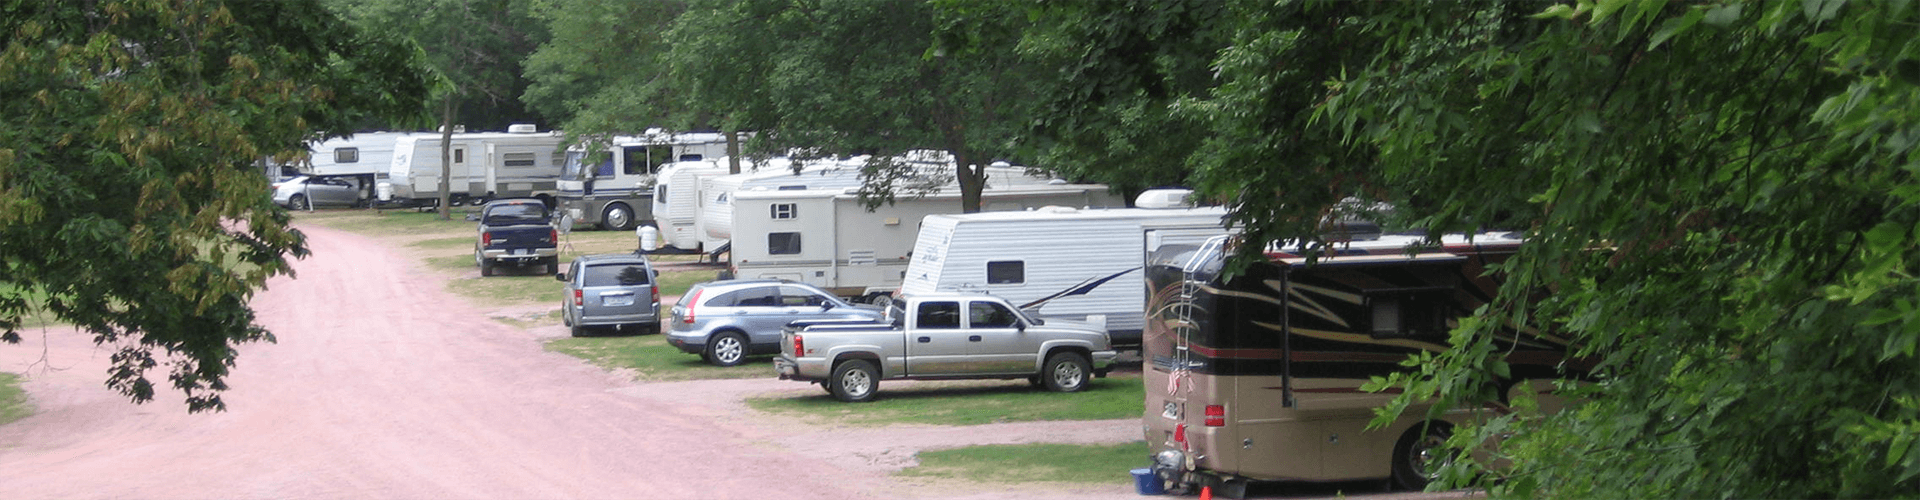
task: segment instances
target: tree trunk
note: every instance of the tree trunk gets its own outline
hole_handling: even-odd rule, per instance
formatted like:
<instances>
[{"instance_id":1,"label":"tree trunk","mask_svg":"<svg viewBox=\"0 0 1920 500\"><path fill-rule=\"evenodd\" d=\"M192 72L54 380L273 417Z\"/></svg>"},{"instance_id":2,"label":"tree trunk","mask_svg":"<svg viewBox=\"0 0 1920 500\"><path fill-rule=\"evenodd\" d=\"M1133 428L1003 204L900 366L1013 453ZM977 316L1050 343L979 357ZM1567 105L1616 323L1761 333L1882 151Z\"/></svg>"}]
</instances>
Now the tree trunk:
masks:
<instances>
[{"instance_id":1,"label":"tree trunk","mask_svg":"<svg viewBox=\"0 0 1920 500\"><path fill-rule=\"evenodd\" d=\"M956 177L960 185L962 196L961 200L963 213L976 213L981 211L982 194L986 177L986 169L984 165L977 164L977 157L973 152L960 149L954 149L953 153L956 165Z\"/></svg>"},{"instance_id":2,"label":"tree trunk","mask_svg":"<svg viewBox=\"0 0 1920 500\"><path fill-rule=\"evenodd\" d=\"M443 159L439 178L438 211L438 220L450 220L450 210L451 138L455 116L454 105L454 93L448 93L443 103L442 142L441 155Z\"/></svg>"},{"instance_id":3,"label":"tree trunk","mask_svg":"<svg viewBox=\"0 0 1920 500\"><path fill-rule=\"evenodd\" d=\"M738 138L739 131L724 131L727 143L728 165L730 174L737 174L741 173L740 160L740 142Z\"/></svg>"}]
</instances>

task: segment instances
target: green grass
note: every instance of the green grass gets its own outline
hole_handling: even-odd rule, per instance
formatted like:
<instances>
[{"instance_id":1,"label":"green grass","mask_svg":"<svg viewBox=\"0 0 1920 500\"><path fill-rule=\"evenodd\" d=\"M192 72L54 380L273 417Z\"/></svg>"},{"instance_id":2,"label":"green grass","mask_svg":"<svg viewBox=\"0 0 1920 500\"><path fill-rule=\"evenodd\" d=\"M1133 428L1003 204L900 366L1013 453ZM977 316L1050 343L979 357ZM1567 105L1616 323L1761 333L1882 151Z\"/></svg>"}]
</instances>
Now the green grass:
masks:
<instances>
[{"instance_id":1,"label":"green grass","mask_svg":"<svg viewBox=\"0 0 1920 500\"><path fill-rule=\"evenodd\" d=\"M1002 483L1030 483L1039 482L1097 484L1133 481L1128 471L1145 463L1148 451L1144 440L1130 443L1107 445L1043 444L991 445L918 452L919 465L899 471L896 475L906 477L954 479L975 482Z\"/></svg>"},{"instance_id":2,"label":"green grass","mask_svg":"<svg viewBox=\"0 0 1920 500\"><path fill-rule=\"evenodd\" d=\"M0 373L0 425L14 422L32 414L33 408L27 400L25 392L20 386L20 376L12 373Z\"/></svg>"},{"instance_id":3,"label":"green grass","mask_svg":"<svg viewBox=\"0 0 1920 500\"><path fill-rule=\"evenodd\" d=\"M898 382L881 381L876 399L866 403L845 403L833 398L823 390L812 395L755 397L746 400L750 407L765 412L801 416L814 421L846 425L886 425L904 423L947 425L973 425L1014 421L1093 420L1139 418L1145 393L1138 374L1116 374L1107 378L1095 378L1087 391L1072 393L1056 393L1033 387L1024 380L996 381L962 381L921 383L909 388Z\"/></svg>"},{"instance_id":4,"label":"green grass","mask_svg":"<svg viewBox=\"0 0 1920 500\"><path fill-rule=\"evenodd\" d=\"M617 371L630 370L636 380L651 381L673 381L705 379L775 378L770 356L749 356L742 364L731 367L718 367L703 361L697 355L685 353L667 343L663 334L617 337L586 337L564 338L550 341L544 346L547 350L579 357L597 366Z\"/></svg>"}]
</instances>

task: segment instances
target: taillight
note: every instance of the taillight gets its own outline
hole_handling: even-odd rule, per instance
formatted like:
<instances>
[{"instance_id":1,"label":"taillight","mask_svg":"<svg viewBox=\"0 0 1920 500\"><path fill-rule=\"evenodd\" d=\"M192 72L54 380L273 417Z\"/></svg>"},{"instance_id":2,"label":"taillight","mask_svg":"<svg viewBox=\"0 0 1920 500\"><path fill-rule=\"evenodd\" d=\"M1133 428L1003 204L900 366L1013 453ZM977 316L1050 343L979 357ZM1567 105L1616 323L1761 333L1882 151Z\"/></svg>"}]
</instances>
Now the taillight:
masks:
<instances>
[{"instance_id":1,"label":"taillight","mask_svg":"<svg viewBox=\"0 0 1920 500\"><path fill-rule=\"evenodd\" d=\"M491 246L493 241L493 235L489 232L484 232L481 234L482 244L484 246Z\"/></svg>"},{"instance_id":2,"label":"taillight","mask_svg":"<svg viewBox=\"0 0 1920 500\"><path fill-rule=\"evenodd\" d=\"M1221 427L1225 425L1226 417L1226 413L1223 405L1207 405L1205 408L1205 414L1204 425L1210 427Z\"/></svg>"},{"instance_id":3,"label":"taillight","mask_svg":"<svg viewBox=\"0 0 1920 500\"><path fill-rule=\"evenodd\" d=\"M657 302L659 297L659 292L658 288L657 283L650 286L650 295L649 302Z\"/></svg>"},{"instance_id":4,"label":"taillight","mask_svg":"<svg viewBox=\"0 0 1920 500\"><path fill-rule=\"evenodd\" d=\"M557 229L551 229L550 232L549 238L545 241L550 242L555 242L559 241Z\"/></svg>"},{"instance_id":5,"label":"taillight","mask_svg":"<svg viewBox=\"0 0 1920 500\"><path fill-rule=\"evenodd\" d=\"M584 292L580 289L574 290L573 301L575 306L582 306L584 301L583 298Z\"/></svg>"},{"instance_id":6,"label":"taillight","mask_svg":"<svg viewBox=\"0 0 1920 500\"><path fill-rule=\"evenodd\" d=\"M691 296L686 299L685 315L681 322L687 324L691 324L695 322L695 314L701 293L705 290L695 290Z\"/></svg>"},{"instance_id":7,"label":"taillight","mask_svg":"<svg viewBox=\"0 0 1920 500\"><path fill-rule=\"evenodd\" d=\"M795 356L799 356L805 353L803 336L799 334L794 334L792 342L793 352Z\"/></svg>"}]
</instances>

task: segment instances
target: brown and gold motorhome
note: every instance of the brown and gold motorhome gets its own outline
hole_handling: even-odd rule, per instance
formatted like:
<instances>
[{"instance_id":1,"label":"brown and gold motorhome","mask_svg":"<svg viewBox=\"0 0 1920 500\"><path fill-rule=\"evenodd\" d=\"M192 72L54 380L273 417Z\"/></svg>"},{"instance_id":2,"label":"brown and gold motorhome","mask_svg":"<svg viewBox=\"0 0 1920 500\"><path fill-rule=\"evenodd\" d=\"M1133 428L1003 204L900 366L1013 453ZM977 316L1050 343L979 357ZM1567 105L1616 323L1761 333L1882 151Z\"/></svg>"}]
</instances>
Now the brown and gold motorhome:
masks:
<instances>
[{"instance_id":1,"label":"brown and gold motorhome","mask_svg":"<svg viewBox=\"0 0 1920 500\"><path fill-rule=\"evenodd\" d=\"M1389 477L1400 487L1420 489L1429 479L1425 465L1454 422L1469 415L1471 409L1452 409L1441 419L1426 421L1427 408L1413 407L1387 428L1367 430L1373 411L1395 395L1360 390L1368 378L1406 369L1398 364L1416 352L1447 350L1449 331L1496 294L1501 277L1487 273L1488 266L1514 255L1522 241L1501 232L1446 237L1439 246L1413 250L1418 238L1394 236L1340 244L1337 251L1314 262L1300 255L1277 251L1229 279L1221 273L1229 239L1217 238L1203 245L1171 246L1154 250L1147 264L1149 315L1143 339L1145 402L1143 425L1156 476L1168 491L1190 491L1206 485L1222 496L1240 497L1249 481L1339 481ZM1565 342L1534 330L1509 328L1502 332L1513 382L1559 378Z\"/></svg>"}]
</instances>

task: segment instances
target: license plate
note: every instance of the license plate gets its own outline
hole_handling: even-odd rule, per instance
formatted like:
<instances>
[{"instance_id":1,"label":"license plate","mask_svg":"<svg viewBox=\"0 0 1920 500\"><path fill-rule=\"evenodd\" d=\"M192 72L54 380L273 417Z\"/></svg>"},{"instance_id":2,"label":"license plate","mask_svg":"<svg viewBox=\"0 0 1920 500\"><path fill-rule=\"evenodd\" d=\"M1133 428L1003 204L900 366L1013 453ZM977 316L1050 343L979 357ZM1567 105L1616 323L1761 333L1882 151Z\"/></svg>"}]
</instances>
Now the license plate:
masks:
<instances>
[{"instance_id":1,"label":"license plate","mask_svg":"<svg viewBox=\"0 0 1920 500\"><path fill-rule=\"evenodd\" d=\"M635 303L634 296L628 295L623 295L619 296L602 296L602 305L610 307L619 307L630 306Z\"/></svg>"},{"instance_id":2,"label":"license plate","mask_svg":"<svg viewBox=\"0 0 1920 500\"><path fill-rule=\"evenodd\" d=\"M1181 419L1182 413L1180 404L1173 401L1164 402L1163 417L1172 420L1177 420Z\"/></svg>"},{"instance_id":3,"label":"license plate","mask_svg":"<svg viewBox=\"0 0 1920 500\"><path fill-rule=\"evenodd\" d=\"M528 255L531 251L528 249L515 249L510 252L514 255L519 256Z\"/></svg>"}]
</instances>

